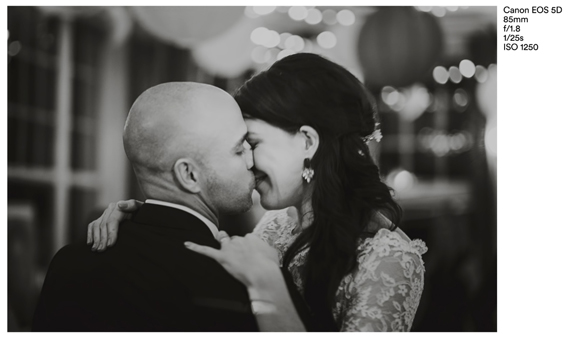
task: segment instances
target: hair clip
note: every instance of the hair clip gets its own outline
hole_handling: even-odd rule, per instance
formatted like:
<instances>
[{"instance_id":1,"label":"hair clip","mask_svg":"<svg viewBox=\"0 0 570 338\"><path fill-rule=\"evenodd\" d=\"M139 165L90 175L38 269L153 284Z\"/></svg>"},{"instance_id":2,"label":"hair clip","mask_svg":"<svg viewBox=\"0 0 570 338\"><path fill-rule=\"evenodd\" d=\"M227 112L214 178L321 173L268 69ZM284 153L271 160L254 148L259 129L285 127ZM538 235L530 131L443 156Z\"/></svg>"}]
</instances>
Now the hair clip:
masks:
<instances>
[{"instance_id":1,"label":"hair clip","mask_svg":"<svg viewBox=\"0 0 570 338\"><path fill-rule=\"evenodd\" d=\"M367 143L371 141L372 140L374 140L379 143L383 136L379 127L380 127L380 123L376 123L375 125L375 129L371 134L367 136L362 138L365 143Z\"/></svg>"}]
</instances>

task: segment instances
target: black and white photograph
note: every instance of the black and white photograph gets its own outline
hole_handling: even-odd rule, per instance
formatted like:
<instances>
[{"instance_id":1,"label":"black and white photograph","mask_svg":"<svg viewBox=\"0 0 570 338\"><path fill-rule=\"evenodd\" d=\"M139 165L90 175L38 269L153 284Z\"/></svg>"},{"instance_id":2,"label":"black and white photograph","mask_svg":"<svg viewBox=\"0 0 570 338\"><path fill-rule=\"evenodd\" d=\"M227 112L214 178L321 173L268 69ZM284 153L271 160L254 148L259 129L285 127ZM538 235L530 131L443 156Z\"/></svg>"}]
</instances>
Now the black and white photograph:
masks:
<instances>
[{"instance_id":1,"label":"black and white photograph","mask_svg":"<svg viewBox=\"0 0 570 338\"><path fill-rule=\"evenodd\" d=\"M497 49L504 49L503 35L527 25L521 21L503 24L504 6L370 6L196 6L8 6L6 245L7 332L498 332L498 156L498 74L503 64Z\"/></svg>"}]
</instances>

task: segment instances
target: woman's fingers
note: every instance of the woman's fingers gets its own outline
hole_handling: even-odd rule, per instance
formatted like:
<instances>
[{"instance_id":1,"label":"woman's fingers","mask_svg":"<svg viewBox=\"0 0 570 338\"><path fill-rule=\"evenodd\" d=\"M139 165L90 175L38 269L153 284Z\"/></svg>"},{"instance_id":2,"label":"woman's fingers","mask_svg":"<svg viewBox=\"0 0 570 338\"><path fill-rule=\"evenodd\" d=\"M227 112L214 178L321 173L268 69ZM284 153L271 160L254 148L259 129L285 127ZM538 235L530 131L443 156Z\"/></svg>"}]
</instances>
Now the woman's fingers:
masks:
<instances>
[{"instance_id":1,"label":"woman's fingers","mask_svg":"<svg viewBox=\"0 0 570 338\"><path fill-rule=\"evenodd\" d=\"M110 246L114 245L117 239L118 235L118 231L120 222L126 219L130 219L132 217L132 213L129 211L124 211L119 209L119 205L122 201L117 203L117 207L112 210L108 215L106 221L107 233L107 237L106 246ZM134 199L129 201L135 201Z\"/></svg>"},{"instance_id":2,"label":"woman's fingers","mask_svg":"<svg viewBox=\"0 0 570 338\"><path fill-rule=\"evenodd\" d=\"M97 249L99 251L104 251L107 245L107 233L108 233L107 229L107 225L106 223L102 223L100 227L100 240L99 245Z\"/></svg>"},{"instance_id":3,"label":"woman's fingers","mask_svg":"<svg viewBox=\"0 0 570 338\"><path fill-rule=\"evenodd\" d=\"M220 244L224 243L230 240L230 238L228 234L225 231L221 230L223 231L219 231L217 239Z\"/></svg>"},{"instance_id":4,"label":"woman's fingers","mask_svg":"<svg viewBox=\"0 0 570 338\"><path fill-rule=\"evenodd\" d=\"M113 246L116 242L118 236L118 232L119 222L115 221L112 221L107 224L107 235L108 237L107 242L107 246Z\"/></svg>"},{"instance_id":5,"label":"woman's fingers","mask_svg":"<svg viewBox=\"0 0 570 338\"><path fill-rule=\"evenodd\" d=\"M94 231L93 233L94 237L94 242L92 248L93 251L98 250L100 246L102 234L101 229L104 224L106 224L108 216L110 212L110 209L113 208L113 203L111 203L100 218L98 220L94 221L95 223L93 227Z\"/></svg>"},{"instance_id":6,"label":"woman's fingers","mask_svg":"<svg viewBox=\"0 0 570 338\"><path fill-rule=\"evenodd\" d=\"M137 210L138 210L143 203L139 201L133 200L135 199L129 199L131 200L123 201L119 201L117 204L118 208L122 211L127 212L133 212Z\"/></svg>"},{"instance_id":7,"label":"woman's fingers","mask_svg":"<svg viewBox=\"0 0 570 338\"><path fill-rule=\"evenodd\" d=\"M93 241L93 227L95 223L95 222L100 221L100 218L98 218L98 219L89 223L88 227L87 238L87 244L91 244Z\"/></svg>"},{"instance_id":8,"label":"woman's fingers","mask_svg":"<svg viewBox=\"0 0 570 338\"><path fill-rule=\"evenodd\" d=\"M185 247L190 250L204 255L216 260L220 265L223 259L223 255L220 250L219 250L206 246L199 245L192 242L184 242Z\"/></svg>"},{"instance_id":9,"label":"woman's fingers","mask_svg":"<svg viewBox=\"0 0 570 338\"><path fill-rule=\"evenodd\" d=\"M94 224L93 222L92 232L93 238L93 244L91 250L94 251L98 248L99 243L100 239L100 222L99 220L98 224L96 220Z\"/></svg>"}]
</instances>

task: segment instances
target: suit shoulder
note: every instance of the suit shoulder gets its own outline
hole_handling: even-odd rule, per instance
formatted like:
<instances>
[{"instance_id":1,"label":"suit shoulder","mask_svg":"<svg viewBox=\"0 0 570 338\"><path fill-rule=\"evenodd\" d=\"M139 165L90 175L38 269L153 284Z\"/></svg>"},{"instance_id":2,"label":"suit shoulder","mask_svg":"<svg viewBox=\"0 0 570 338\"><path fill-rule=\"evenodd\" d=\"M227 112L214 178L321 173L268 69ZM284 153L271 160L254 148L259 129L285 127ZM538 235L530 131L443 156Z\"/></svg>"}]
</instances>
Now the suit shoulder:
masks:
<instances>
[{"instance_id":1,"label":"suit shoulder","mask_svg":"<svg viewBox=\"0 0 570 338\"><path fill-rule=\"evenodd\" d=\"M62 266L79 268L85 264L89 260L89 256L95 254L90 250L90 246L84 243L75 243L73 244L69 244L65 246L58 250L52 259L50 263L50 269L58 268Z\"/></svg>"},{"instance_id":2,"label":"suit shoulder","mask_svg":"<svg viewBox=\"0 0 570 338\"><path fill-rule=\"evenodd\" d=\"M84 243L74 243L66 245L57 251L53 259L57 258L61 259L61 258L70 256L83 255L91 252L90 247L90 246Z\"/></svg>"}]
</instances>

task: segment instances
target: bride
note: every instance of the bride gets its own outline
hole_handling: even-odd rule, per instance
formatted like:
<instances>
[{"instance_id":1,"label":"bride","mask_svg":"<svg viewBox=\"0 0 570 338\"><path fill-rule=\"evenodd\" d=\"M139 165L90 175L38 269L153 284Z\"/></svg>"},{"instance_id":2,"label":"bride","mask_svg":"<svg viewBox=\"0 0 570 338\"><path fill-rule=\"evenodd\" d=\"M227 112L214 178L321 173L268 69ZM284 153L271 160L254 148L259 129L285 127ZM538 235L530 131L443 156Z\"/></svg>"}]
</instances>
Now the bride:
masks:
<instances>
[{"instance_id":1,"label":"bride","mask_svg":"<svg viewBox=\"0 0 570 338\"><path fill-rule=\"evenodd\" d=\"M253 153L256 188L261 198L261 206L268 210L250 235L243 237L229 237L221 231L221 251L187 242L187 248L214 258L230 273L248 287L264 282L265 293L254 300L267 303L266 309L280 309L280 299L288 297L287 290L269 282L278 269L272 268L277 264L288 268L297 287L320 326L315 330L364 331L410 331L423 289L425 268L421 257L428 250L421 240L411 240L398 226L402 212L392 196L391 191L381 180L366 143L372 138L380 139L380 134L374 119L377 113L374 99L351 73L339 65L313 54L302 53L285 57L245 83L234 95L242 111L248 130L248 142ZM88 243L93 242L93 248L102 251L117 240L119 221L130 218L141 202L131 200L112 204L101 217L89 225ZM291 323L300 323L294 310L285 313Z\"/></svg>"}]
</instances>

